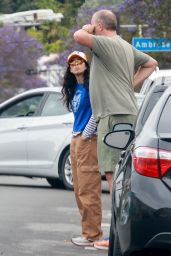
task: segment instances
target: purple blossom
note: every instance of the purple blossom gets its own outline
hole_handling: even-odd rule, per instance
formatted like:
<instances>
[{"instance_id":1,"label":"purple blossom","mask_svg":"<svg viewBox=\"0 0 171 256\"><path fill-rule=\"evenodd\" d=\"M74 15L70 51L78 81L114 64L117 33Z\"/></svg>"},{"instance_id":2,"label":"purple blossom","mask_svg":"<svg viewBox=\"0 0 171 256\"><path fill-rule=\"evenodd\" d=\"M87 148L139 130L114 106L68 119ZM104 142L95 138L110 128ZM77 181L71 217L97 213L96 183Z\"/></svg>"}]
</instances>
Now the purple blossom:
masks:
<instances>
[{"instance_id":1,"label":"purple blossom","mask_svg":"<svg viewBox=\"0 0 171 256\"><path fill-rule=\"evenodd\" d=\"M167 30L167 36L170 37L171 35L171 31L168 25L170 21L171 8L170 1L171 0L160 1L162 0L152 0L154 1L148 0L124 0L122 4L121 3L118 10L120 15L121 14L123 15L121 16L126 16L128 20L132 20L132 23L135 24L139 25L140 24L145 25L143 24L148 25L148 28L143 28L143 35L146 36L163 36L163 30Z\"/></svg>"},{"instance_id":2,"label":"purple blossom","mask_svg":"<svg viewBox=\"0 0 171 256\"><path fill-rule=\"evenodd\" d=\"M41 56L43 51L43 47L36 39L29 37L23 29L11 26L5 26L0 28L0 78L1 92L1 96L0 101L17 93L19 89L23 89L23 90L35 87L40 87L40 84L44 84L44 82L40 80L39 76L29 76L25 74L28 69L37 69L37 59Z\"/></svg>"},{"instance_id":3,"label":"purple blossom","mask_svg":"<svg viewBox=\"0 0 171 256\"><path fill-rule=\"evenodd\" d=\"M154 7L155 7L159 8L161 3L161 0L154 0Z\"/></svg>"}]
</instances>

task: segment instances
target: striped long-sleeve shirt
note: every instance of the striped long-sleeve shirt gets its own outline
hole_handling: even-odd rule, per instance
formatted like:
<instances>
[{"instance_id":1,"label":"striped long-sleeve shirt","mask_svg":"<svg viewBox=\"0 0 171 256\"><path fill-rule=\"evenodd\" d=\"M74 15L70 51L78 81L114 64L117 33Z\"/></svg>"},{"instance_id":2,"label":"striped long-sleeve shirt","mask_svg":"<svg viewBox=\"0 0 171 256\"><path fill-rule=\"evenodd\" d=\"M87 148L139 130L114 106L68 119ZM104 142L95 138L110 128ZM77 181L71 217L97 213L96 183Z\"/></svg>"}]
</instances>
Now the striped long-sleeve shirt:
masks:
<instances>
[{"instance_id":1,"label":"striped long-sleeve shirt","mask_svg":"<svg viewBox=\"0 0 171 256\"><path fill-rule=\"evenodd\" d=\"M83 134L83 136L87 138L91 138L94 134L97 134L97 124L93 115L92 115L87 124L82 134Z\"/></svg>"}]
</instances>

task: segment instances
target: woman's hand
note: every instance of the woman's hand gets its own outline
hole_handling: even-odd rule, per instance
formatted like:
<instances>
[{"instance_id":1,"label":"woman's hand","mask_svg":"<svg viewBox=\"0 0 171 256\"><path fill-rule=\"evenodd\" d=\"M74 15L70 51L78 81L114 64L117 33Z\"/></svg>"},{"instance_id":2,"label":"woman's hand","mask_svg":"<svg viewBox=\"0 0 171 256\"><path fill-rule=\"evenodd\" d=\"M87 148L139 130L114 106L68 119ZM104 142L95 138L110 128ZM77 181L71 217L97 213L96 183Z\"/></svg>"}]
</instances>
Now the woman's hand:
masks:
<instances>
[{"instance_id":1,"label":"woman's hand","mask_svg":"<svg viewBox=\"0 0 171 256\"><path fill-rule=\"evenodd\" d=\"M85 137L82 133L81 138L81 139L85 141L89 140L89 138Z\"/></svg>"}]
</instances>

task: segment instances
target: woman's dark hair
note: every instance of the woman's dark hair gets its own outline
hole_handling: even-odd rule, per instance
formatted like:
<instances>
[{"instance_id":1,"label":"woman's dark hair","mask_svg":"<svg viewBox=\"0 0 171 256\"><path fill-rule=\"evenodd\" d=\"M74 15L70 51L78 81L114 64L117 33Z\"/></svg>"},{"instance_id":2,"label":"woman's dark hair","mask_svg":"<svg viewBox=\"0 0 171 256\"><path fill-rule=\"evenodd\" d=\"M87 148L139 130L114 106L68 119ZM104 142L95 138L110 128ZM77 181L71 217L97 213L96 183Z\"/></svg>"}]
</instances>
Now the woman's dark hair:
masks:
<instances>
[{"instance_id":1,"label":"woman's dark hair","mask_svg":"<svg viewBox=\"0 0 171 256\"><path fill-rule=\"evenodd\" d=\"M70 67L68 66L64 76L64 80L62 90L63 99L64 103L69 111L72 111L72 100L74 96L75 88L76 83L77 85L77 81L75 75L70 72ZM84 85L89 91L89 65L86 61L85 64L87 68L84 72Z\"/></svg>"}]
</instances>

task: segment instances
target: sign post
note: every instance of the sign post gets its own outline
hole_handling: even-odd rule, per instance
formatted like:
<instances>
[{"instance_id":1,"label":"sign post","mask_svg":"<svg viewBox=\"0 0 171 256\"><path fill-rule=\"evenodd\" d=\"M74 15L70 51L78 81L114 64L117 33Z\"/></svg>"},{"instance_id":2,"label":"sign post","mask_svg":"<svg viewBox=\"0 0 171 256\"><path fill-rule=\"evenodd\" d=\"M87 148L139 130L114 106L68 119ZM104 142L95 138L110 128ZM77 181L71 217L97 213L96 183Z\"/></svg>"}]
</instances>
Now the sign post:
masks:
<instances>
[{"instance_id":1,"label":"sign post","mask_svg":"<svg viewBox=\"0 0 171 256\"><path fill-rule=\"evenodd\" d=\"M147 52L156 51L171 51L171 39L163 38L147 38L135 37L134 39L133 37L132 43L135 48L141 51Z\"/></svg>"}]
</instances>

